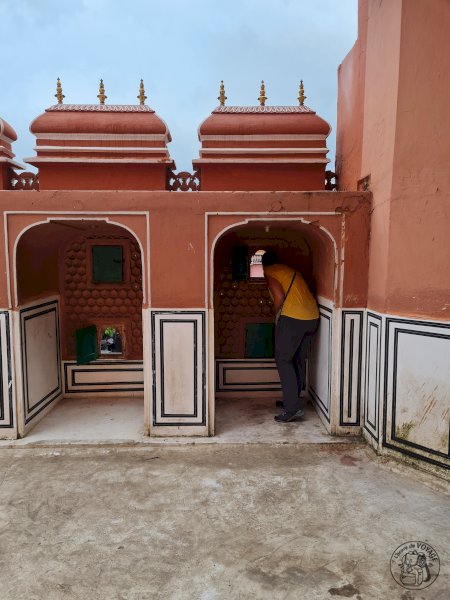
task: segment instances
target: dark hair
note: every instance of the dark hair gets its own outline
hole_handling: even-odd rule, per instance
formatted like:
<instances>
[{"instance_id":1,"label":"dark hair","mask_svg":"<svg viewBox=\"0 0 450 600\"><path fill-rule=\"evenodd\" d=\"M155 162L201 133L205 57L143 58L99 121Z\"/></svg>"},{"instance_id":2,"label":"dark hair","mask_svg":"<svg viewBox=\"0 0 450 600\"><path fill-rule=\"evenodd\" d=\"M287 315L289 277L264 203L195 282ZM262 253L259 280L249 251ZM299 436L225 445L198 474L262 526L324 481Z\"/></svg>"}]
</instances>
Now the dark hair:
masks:
<instances>
[{"instance_id":1,"label":"dark hair","mask_svg":"<svg viewBox=\"0 0 450 600\"><path fill-rule=\"evenodd\" d=\"M279 260L277 255L275 251L269 250L262 255L262 265L265 266L271 266L271 265L279 263Z\"/></svg>"}]
</instances>

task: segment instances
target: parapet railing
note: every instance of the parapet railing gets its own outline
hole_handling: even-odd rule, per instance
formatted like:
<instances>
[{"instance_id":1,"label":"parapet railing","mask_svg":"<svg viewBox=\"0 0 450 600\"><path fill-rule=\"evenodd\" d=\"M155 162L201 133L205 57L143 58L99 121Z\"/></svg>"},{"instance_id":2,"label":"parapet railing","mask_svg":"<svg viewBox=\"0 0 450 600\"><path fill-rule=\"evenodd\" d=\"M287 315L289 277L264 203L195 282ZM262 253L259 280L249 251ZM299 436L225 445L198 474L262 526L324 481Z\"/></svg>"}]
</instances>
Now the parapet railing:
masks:
<instances>
[{"instance_id":1,"label":"parapet railing","mask_svg":"<svg viewBox=\"0 0 450 600\"><path fill-rule=\"evenodd\" d=\"M39 190L39 177L38 173L27 172L27 171L19 173L11 169L11 173L9 181L9 190Z\"/></svg>"},{"instance_id":2,"label":"parapet railing","mask_svg":"<svg viewBox=\"0 0 450 600\"><path fill-rule=\"evenodd\" d=\"M201 179L199 169L191 173L184 171L177 173L171 170L168 171L166 189L169 191L180 191L184 192L191 191L201 191ZM9 190L39 190L39 174L26 171L19 173L11 169L9 184ZM338 182L336 174L331 171L325 171L325 190L334 191L338 189Z\"/></svg>"},{"instance_id":3,"label":"parapet railing","mask_svg":"<svg viewBox=\"0 0 450 600\"><path fill-rule=\"evenodd\" d=\"M201 185L200 171L198 169L192 173L187 172L183 171L176 174L173 170L169 169L167 177L167 190L172 191L180 191L184 192L189 191L200 191Z\"/></svg>"},{"instance_id":4,"label":"parapet railing","mask_svg":"<svg viewBox=\"0 0 450 600\"><path fill-rule=\"evenodd\" d=\"M326 170L328 171L325 171L325 190L330 191L337 191L338 189L338 179L337 174L330 170Z\"/></svg>"}]
</instances>

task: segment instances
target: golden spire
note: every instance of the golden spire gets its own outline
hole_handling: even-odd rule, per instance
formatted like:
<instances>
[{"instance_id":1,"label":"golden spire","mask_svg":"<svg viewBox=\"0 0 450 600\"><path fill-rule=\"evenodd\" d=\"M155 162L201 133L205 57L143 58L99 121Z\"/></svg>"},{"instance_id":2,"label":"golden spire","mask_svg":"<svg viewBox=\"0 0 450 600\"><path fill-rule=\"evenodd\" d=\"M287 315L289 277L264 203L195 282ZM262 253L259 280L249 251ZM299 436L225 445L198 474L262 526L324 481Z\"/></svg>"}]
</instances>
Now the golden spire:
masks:
<instances>
[{"instance_id":1,"label":"golden spire","mask_svg":"<svg viewBox=\"0 0 450 600\"><path fill-rule=\"evenodd\" d=\"M145 96L145 91L144 86L143 79L141 79L140 82L138 99L140 103L140 105L144 105L147 98L146 94Z\"/></svg>"},{"instance_id":2,"label":"golden spire","mask_svg":"<svg viewBox=\"0 0 450 600\"><path fill-rule=\"evenodd\" d=\"M304 105L304 102L307 97L305 96L304 91L303 81L301 79L300 83L299 90L298 102L299 100L299 105L302 106Z\"/></svg>"},{"instance_id":3,"label":"golden spire","mask_svg":"<svg viewBox=\"0 0 450 600\"><path fill-rule=\"evenodd\" d=\"M265 94L265 86L264 81L261 81L260 94L259 98L260 104L261 106L265 106L265 101L268 99Z\"/></svg>"},{"instance_id":4,"label":"golden spire","mask_svg":"<svg viewBox=\"0 0 450 600\"><path fill-rule=\"evenodd\" d=\"M99 100L100 104L105 104L105 99L106 101L107 97L105 94L105 90L103 82L103 79L101 79L100 82L99 91L99 95L98 93L97 97Z\"/></svg>"},{"instance_id":5,"label":"golden spire","mask_svg":"<svg viewBox=\"0 0 450 600\"><path fill-rule=\"evenodd\" d=\"M220 106L225 106L225 102L227 99L225 92L224 83L222 79L220 86L220 90L218 99L220 103Z\"/></svg>"},{"instance_id":6,"label":"golden spire","mask_svg":"<svg viewBox=\"0 0 450 600\"><path fill-rule=\"evenodd\" d=\"M63 100L65 97L63 94L60 78L57 78L56 91L55 98L56 96L58 104L63 104Z\"/></svg>"}]
</instances>

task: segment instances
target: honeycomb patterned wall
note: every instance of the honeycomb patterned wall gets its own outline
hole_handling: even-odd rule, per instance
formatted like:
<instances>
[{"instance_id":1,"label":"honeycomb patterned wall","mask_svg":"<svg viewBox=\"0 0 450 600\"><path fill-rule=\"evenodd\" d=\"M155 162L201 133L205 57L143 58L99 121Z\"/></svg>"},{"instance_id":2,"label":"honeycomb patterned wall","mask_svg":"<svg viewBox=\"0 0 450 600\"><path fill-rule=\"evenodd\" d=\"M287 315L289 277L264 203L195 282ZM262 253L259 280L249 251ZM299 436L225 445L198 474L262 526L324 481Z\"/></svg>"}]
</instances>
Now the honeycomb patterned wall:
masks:
<instances>
[{"instance_id":1,"label":"honeycomb patterned wall","mask_svg":"<svg viewBox=\"0 0 450 600\"><path fill-rule=\"evenodd\" d=\"M245 333L244 328L246 322L264 322L273 321L273 304L265 284L250 281L233 282L230 267L223 267L218 278L218 284L215 291L216 323L216 358L243 358L245 350Z\"/></svg>"},{"instance_id":2,"label":"honeycomb patterned wall","mask_svg":"<svg viewBox=\"0 0 450 600\"><path fill-rule=\"evenodd\" d=\"M63 359L74 359L76 354L75 345L75 330L88 325L96 324L98 328L123 322L125 326L126 346L124 358L138 360L142 359L142 271L140 250L136 241L131 237L123 236L91 235L77 237L69 243L64 252L61 271L62 275L61 289L62 293L63 355ZM94 284L89 280L88 254L89 241L94 241L114 243L125 242L129 245L129 281L123 284L108 285Z\"/></svg>"},{"instance_id":3,"label":"honeycomb patterned wall","mask_svg":"<svg viewBox=\"0 0 450 600\"><path fill-rule=\"evenodd\" d=\"M260 249L274 249L282 262L292 266L300 271L310 287L314 292L314 284L312 276L312 259L310 249L304 238L295 231L278 229L274 227L266 237L261 237L261 229L248 228L238 232L232 232L225 236L218 242L215 253L214 272L215 345L215 358L245 358L245 329L247 323L261 323L274 321L273 303L264 280L250 280L238 282L232 280L231 263L232 248L236 245L247 244L249 258Z\"/></svg>"}]
</instances>

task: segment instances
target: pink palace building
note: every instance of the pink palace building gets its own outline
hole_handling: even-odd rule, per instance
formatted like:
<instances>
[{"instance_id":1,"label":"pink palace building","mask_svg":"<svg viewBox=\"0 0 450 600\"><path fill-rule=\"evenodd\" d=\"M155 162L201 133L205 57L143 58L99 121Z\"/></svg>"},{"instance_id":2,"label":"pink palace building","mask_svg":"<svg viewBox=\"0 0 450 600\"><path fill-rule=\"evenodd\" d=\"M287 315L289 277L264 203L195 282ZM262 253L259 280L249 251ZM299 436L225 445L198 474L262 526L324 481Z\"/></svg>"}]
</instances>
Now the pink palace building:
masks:
<instances>
[{"instance_id":1,"label":"pink palace building","mask_svg":"<svg viewBox=\"0 0 450 600\"><path fill-rule=\"evenodd\" d=\"M441 473L449 467L450 359L450 112L447 105L450 64L450 4L444 0L391 2L359 0L359 38L338 69L339 82L336 167L329 171L326 145L331 126L306 105L302 84L296 101L288 106L269 106L263 83L256 106L228 106L222 84L217 106L198 128L200 148L191 173L177 173L168 148L172 137L166 124L147 103L142 81L136 105L109 105L101 82L97 104L66 104L59 80L56 101L31 123L36 155L22 160L38 169L38 173L21 172L25 167L14 159L13 146L17 136L12 126L0 118L0 377L0 439L23 437L65 397L140 396L144 407L143 429L148 436L214 436L216 398L274 398L281 392L273 357L273 305L261 277L261 253L273 247L284 261L298 268L315 292L320 306L320 326L307 360L307 393L330 436L362 435L373 448Z\"/></svg>"}]
</instances>

